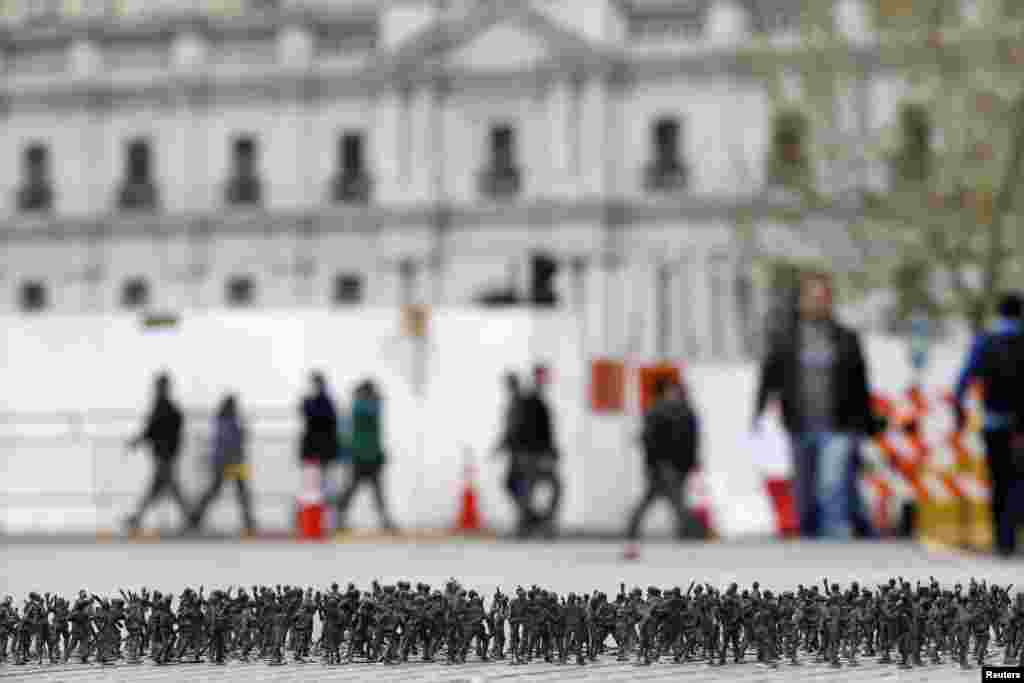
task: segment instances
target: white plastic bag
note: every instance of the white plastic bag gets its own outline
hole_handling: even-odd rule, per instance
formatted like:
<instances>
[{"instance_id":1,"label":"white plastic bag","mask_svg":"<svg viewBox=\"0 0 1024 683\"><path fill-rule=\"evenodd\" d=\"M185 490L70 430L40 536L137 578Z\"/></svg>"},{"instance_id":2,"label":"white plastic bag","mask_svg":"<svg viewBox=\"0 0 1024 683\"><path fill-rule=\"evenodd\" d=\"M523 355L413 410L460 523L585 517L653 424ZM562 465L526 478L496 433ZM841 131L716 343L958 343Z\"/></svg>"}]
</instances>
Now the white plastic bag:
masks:
<instances>
[{"instance_id":1,"label":"white plastic bag","mask_svg":"<svg viewBox=\"0 0 1024 683\"><path fill-rule=\"evenodd\" d=\"M777 410L765 410L758 420L756 427L749 435L749 449L754 463L765 479L789 479L793 474L792 448L789 436L783 427Z\"/></svg>"}]
</instances>

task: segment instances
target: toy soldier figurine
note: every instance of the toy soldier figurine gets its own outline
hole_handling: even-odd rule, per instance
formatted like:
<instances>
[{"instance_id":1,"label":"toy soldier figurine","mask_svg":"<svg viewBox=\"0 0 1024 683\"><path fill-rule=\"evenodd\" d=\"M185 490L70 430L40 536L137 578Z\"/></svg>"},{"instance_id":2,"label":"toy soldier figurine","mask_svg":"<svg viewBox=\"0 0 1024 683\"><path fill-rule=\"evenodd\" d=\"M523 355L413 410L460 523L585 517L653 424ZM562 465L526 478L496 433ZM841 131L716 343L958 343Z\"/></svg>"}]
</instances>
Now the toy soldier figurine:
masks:
<instances>
[{"instance_id":1,"label":"toy soldier figurine","mask_svg":"<svg viewBox=\"0 0 1024 683\"><path fill-rule=\"evenodd\" d=\"M309 656L310 652L316 607L312 600L305 600L294 617L292 627L295 639L294 648L294 656L296 662L305 662Z\"/></svg>"},{"instance_id":2,"label":"toy soldier figurine","mask_svg":"<svg viewBox=\"0 0 1024 683\"><path fill-rule=\"evenodd\" d=\"M397 606L394 586L385 586L384 591L384 596L378 607L373 640L373 649L377 661L392 663L397 662L399 653L399 644L398 635L401 626L400 615Z\"/></svg>"},{"instance_id":3,"label":"toy soldier figurine","mask_svg":"<svg viewBox=\"0 0 1024 683\"><path fill-rule=\"evenodd\" d=\"M368 649L371 639L375 622L374 604L368 596L363 599L358 608L350 636L349 647L345 661L351 662L357 653L364 654Z\"/></svg>"},{"instance_id":4,"label":"toy soldier figurine","mask_svg":"<svg viewBox=\"0 0 1024 683\"><path fill-rule=\"evenodd\" d=\"M491 608L488 614L488 624L493 642L491 657L500 660L505 658L505 627L509 614L509 607L508 598L502 594L500 588L497 588L492 599Z\"/></svg>"},{"instance_id":5,"label":"toy soldier figurine","mask_svg":"<svg viewBox=\"0 0 1024 683\"><path fill-rule=\"evenodd\" d=\"M210 606L209 653L211 661L216 664L226 664L227 642L231 629L232 619L230 608L230 595L218 590L211 594Z\"/></svg>"},{"instance_id":6,"label":"toy soldier figurine","mask_svg":"<svg viewBox=\"0 0 1024 683\"><path fill-rule=\"evenodd\" d=\"M975 658L978 665L982 666L986 657L992 624L990 618L983 596L979 594L974 597L974 612L972 622L972 629L975 642Z\"/></svg>"},{"instance_id":7,"label":"toy soldier figurine","mask_svg":"<svg viewBox=\"0 0 1024 683\"><path fill-rule=\"evenodd\" d=\"M129 664L137 664L141 663L143 640L143 634L146 624L144 607L140 598L137 594L129 592L127 596L128 604L125 614L125 623L128 634L126 645L127 651L125 661ZM126 594L121 590L122 595Z\"/></svg>"},{"instance_id":8,"label":"toy soldier figurine","mask_svg":"<svg viewBox=\"0 0 1024 683\"><path fill-rule=\"evenodd\" d=\"M614 636L618 650L617 661L623 662L628 661L628 657L632 640L631 635L635 621L635 607L629 601L623 587L616 601L615 616Z\"/></svg>"},{"instance_id":9,"label":"toy soldier figurine","mask_svg":"<svg viewBox=\"0 0 1024 683\"><path fill-rule=\"evenodd\" d=\"M575 653L577 664L583 666L586 662L584 655L584 645L588 650L588 654L594 654L590 650L591 642L588 636L588 628L586 612L582 604L578 599L575 593L569 593L564 614L565 622L565 642L561 649L562 653L561 662L566 662L570 653Z\"/></svg>"},{"instance_id":10,"label":"toy soldier figurine","mask_svg":"<svg viewBox=\"0 0 1024 683\"><path fill-rule=\"evenodd\" d=\"M606 639L609 635L613 634L615 626L615 607L609 603L605 593L599 591L592 602L592 616L590 622L590 644L588 649L590 654L590 660L595 662L598 655L604 652Z\"/></svg>"},{"instance_id":11,"label":"toy soldier figurine","mask_svg":"<svg viewBox=\"0 0 1024 683\"><path fill-rule=\"evenodd\" d=\"M178 638L178 634L175 629L177 618L172 608L172 595L165 595L154 605L153 616L154 621L151 648L151 656L156 664L166 664L170 662L174 654Z\"/></svg>"},{"instance_id":12,"label":"toy soldier figurine","mask_svg":"<svg viewBox=\"0 0 1024 683\"><path fill-rule=\"evenodd\" d=\"M13 602L13 597L8 594L0 605L0 663L4 663L7 659L8 643L11 633L11 627L14 613Z\"/></svg>"},{"instance_id":13,"label":"toy soldier figurine","mask_svg":"<svg viewBox=\"0 0 1024 683\"><path fill-rule=\"evenodd\" d=\"M522 638L525 626L525 622L527 602L527 595L525 589L519 585L516 590L516 597L510 602L509 609L510 639L510 652L512 656L512 664L517 664L521 663Z\"/></svg>"},{"instance_id":14,"label":"toy soldier figurine","mask_svg":"<svg viewBox=\"0 0 1024 683\"><path fill-rule=\"evenodd\" d=\"M1004 636L1006 647L1004 658L1004 664L1011 665L1021 657L1022 650L1024 650L1024 591L1017 593L1015 602L1009 617Z\"/></svg>"},{"instance_id":15,"label":"toy soldier figurine","mask_svg":"<svg viewBox=\"0 0 1024 683\"><path fill-rule=\"evenodd\" d=\"M741 663L743 659L743 652L745 645L741 638L741 612L740 597L737 592L739 586L735 583L731 583L718 605L718 619L720 623L723 637L719 654L719 665L725 665L727 649L732 644L735 663Z\"/></svg>"},{"instance_id":16,"label":"toy soldier figurine","mask_svg":"<svg viewBox=\"0 0 1024 683\"><path fill-rule=\"evenodd\" d=\"M778 635L783 654L789 661L790 665L800 665L797 657L799 641L799 636L797 628L797 611L794 593L787 591L782 594L780 601L778 619Z\"/></svg>"},{"instance_id":17,"label":"toy soldier figurine","mask_svg":"<svg viewBox=\"0 0 1024 683\"><path fill-rule=\"evenodd\" d=\"M32 653L37 656L39 665L43 663L49 641L48 603L51 595L46 593L46 601L38 593L32 592L23 613L23 623L25 627L25 655L27 659Z\"/></svg>"},{"instance_id":18,"label":"toy soldier figurine","mask_svg":"<svg viewBox=\"0 0 1024 683\"><path fill-rule=\"evenodd\" d=\"M488 661L488 650L492 634L488 630L489 619L484 607L483 599L474 591L470 591L466 614L465 629L466 641L463 646L463 661L470 647L470 641L475 639L477 655L482 661Z\"/></svg>"},{"instance_id":19,"label":"toy soldier figurine","mask_svg":"<svg viewBox=\"0 0 1024 683\"><path fill-rule=\"evenodd\" d=\"M344 619L341 595L334 591L325 597L319 609L323 626L322 635L324 663L330 665L336 665L341 663L340 647L343 637L342 623Z\"/></svg>"},{"instance_id":20,"label":"toy soldier figurine","mask_svg":"<svg viewBox=\"0 0 1024 683\"><path fill-rule=\"evenodd\" d=\"M842 598L837 591L828 593L823 632L822 657L833 666L837 668L841 666L840 655L845 618L843 611Z\"/></svg>"}]
</instances>

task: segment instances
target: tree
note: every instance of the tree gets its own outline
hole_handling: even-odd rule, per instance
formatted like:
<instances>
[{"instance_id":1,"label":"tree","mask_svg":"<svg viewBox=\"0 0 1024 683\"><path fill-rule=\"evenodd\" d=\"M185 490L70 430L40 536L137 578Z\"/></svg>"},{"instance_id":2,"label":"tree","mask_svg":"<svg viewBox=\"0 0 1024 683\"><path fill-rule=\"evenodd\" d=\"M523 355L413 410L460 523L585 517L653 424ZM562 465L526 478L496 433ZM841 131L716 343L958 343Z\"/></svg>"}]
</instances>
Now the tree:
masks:
<instances>
[{"instance_id":1,"label":"tree","mask_svg":"<svg viewBox=\"0 0 1024 683\"><path fill-rule=\"evenodd\" d=\"M817 212L847 216L850 234L870 257L864 285L899 288L900 307L921 294L921 268L926 267L950 286L933 302L919 302L935 312L963 316L975 331L982 327L1000 290L1021 278L1024 137L1024 11L1013 0L978 0L978 16L963 17L959 3L952 0L874 0L874 32L883 66L899 72L909 91L891 125L881 131L865 131L866 112L858 107L876 103L859 84L865 77L854 43L836 30L833 3L804 0L801 29L803 48L779 49L762 33L744 53L750 67L764 82L775 112L766 169L768 184L788 189L795 203L788 219L799 220ZM842 121L843 102L858 121Z\"/></svg>"}]
</instances>

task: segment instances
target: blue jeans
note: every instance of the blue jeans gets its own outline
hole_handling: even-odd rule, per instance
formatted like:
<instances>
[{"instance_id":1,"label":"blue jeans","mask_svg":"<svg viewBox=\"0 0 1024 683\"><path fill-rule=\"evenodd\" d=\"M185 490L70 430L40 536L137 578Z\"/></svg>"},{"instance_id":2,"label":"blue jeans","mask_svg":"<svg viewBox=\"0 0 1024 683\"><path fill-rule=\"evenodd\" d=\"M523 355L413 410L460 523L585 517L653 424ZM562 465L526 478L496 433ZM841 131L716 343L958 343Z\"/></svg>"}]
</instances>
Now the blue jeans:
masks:
<instances>
[{"instance_id":1,"label":"blue jeans","mask_svg":"<svg viewBox=\"0 0 1024 683\"><path fill-rule=\"evenodd\" d=\"M841 539L847 539L853 537L853 515L859 511L856 499L856 468L854 458L856 439L853 434L822 430L811 430L798 436L795 463L795 495L800 518L801 534L807 537L823 537Z\"/></svg>"}]
</instances>

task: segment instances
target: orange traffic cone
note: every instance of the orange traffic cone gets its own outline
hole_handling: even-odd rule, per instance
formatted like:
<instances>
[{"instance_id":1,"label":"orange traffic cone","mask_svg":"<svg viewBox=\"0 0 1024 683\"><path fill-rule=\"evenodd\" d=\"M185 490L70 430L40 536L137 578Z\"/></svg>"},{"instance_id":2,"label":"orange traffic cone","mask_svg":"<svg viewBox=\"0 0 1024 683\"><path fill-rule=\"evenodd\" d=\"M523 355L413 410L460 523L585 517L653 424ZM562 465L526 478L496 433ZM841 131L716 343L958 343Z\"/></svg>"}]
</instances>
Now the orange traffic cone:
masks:
<instances>
[{"instance_id":1,"label":"orange traffic cone","mask_svg":"<svg viewBox=\"0 0 1024 683\"><path fill-rule=\"evenodd\" d=\"M303 469L303 490L298 499L297 532L300 540L321 541L325 539L325 510L319 466L314 464L304 464Z\"/></svg>"},{"instance_id":2,"label":"orange traffic cone","mask_svg":"<svg viewBox=\"0 0 1024 683\"><path fill-rule=\"evenodd\" d=\"M464 477L456 531L462 533L478 533L482 531L482 523L479 508L478 494L475 483L475 468L470 462L471 457L467 451L465 455Z\"/></svg>"}]
</instances>

